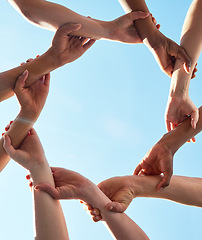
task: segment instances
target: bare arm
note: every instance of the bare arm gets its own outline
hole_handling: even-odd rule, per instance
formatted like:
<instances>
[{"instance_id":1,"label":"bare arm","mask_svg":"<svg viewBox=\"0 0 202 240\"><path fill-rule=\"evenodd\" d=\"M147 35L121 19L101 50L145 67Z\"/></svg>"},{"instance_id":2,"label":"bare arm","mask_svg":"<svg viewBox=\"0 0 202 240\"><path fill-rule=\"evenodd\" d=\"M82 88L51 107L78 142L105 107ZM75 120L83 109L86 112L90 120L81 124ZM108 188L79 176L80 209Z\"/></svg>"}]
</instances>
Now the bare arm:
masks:
<instances>
[{"instance_id":1,"label":"bare arm","mask_svg":"<svg viewBox=\"0 0 202 240\"><path fill-rule=\"evenodd\" d=\"M62 209L59 201L55 200L49 195L47 193L33 190L34 209L35 223L35 240L45 240L43 239L55 240L56 239L65 240L69 239L65 221ZM5 149L12 158L28 170L29 170L33 180L34 185L40 184L45 181L54 187L54 180L49 166L44 153L42 146L35 130L31 128L30 135L25 136L26 137L21 144L19 149L15 150L11 144L11 142L7 135L5 135L5 141L4 145Z\"/></svg>"},{"instance_id":2,"label":"bare arm","mask_svg":"<svg viewBox=\"0 0 202 240\"><path fill-rule=\"evenodd\" d=\"M187 14L182 30L181 45L186 51L192 60L191 70L189 74L187 74L183 71L182 66L180 61L176 61L174 72L172 77L170 90L167 108L165 116L166 118L166 122L167 130L171 130L175 125L183 121L187 116L191 115L192 120L191 124L194 129L198 119L198 110L189 97L189 86L192 72L199 57L202 49L202 17L201 13L202 9L202 0L194 0L191 5Z\"/></svg>"},{"instance_id":3,"label":"bare arm","mask_svg":"<svg viewBox=\"0 0 202 240\"><path fill-rule=\"evenodd\" d=\"M107 226L110 231L116 239L121 240L145 240L149 238L147 236L140 227L125 214L121 213L115 213L106 211L105 205L111 202L107 196L94 184L89 180L81 175L75 172L66 169L60 168L52 168L53 173L55 182L56 188L53 187L46 183L36 186L36 188L47 192L56 199L80 199L91 204L93 207L97 208L101 211L103 218L104 222Z\"/></svg>"},{"instance_id":4,"label":"bare arm","mask_svg":"<svg viewBox=\"0 0 202 240\"><path fill-rule=\"evenodd\" d=\"M61 5L42 0L36 0L32 1L26 0L8 0L27 20L36 25L40 27L55 31L61 26L67 23L78 23L83 25L78 31L70 33L74 35L91 38L98 39L106 39L123 42L132 43L136 43L140 42L140 38L138 34L137 34L133 25L133 21L138 18L144 18L149 16L142 13L133 13L125 15L119 18L112 21L102 21L94 19L80 15L65 7Z\"/></svg>"},{"instance_id":5,"label":"bare arm","mask_svg":"<svg viewBox=\"0 0 202 240\"><path fill-rule=\"evenodd\" d=\"M147 153L135 169L134 174L139 175L137 174L144 173L148 175L159 174L163 174L163 176L157 187L157 191L164 187L168 186L173 172L173 158L176 151L185 143L199 133L202 129L202 106L199 109L199 120L197 124L195 129L191 127L191 121L190 117L186 119L183 123L179 124L176 128L169 132L164 135Z\"/></svg>"},{"instance_id":6,"label":"bare arm","mask_svg":"<svg viewBox=\"0 0 202 240\"><path fill-rule=\"evenodd\" d=\"M191 61L189 57L186 53L183 48L179 47L176 43L171 40L163 35L152 23L152 19L150 16L149 18L138 20L134 23L137 30L144 43L149 49L152 53L157 61L160 67L165 73L171 77L174 67L175 60L178 59L183 63L185 63L185 71L188 72L190 71L190 65ZM126 12L135 11L139 11L150 12L144 0L118 0Z\"/></svg>"},{"instance_id":7,"label":"bare arm","mask_svg":"<svg viewBox=\"0 0 202 240\"><path fill-rule=\"evenodd\" d=\"M67 24L58 29L53 39L51 48L49 50L39 57L30 62L18 67L2 73L0 73L0 102L12 96L13 94L13 89L15 85L16 80L20 74L22 74L24 70L28 70L29 74L26 83L26 87L29 86L40 78L44 75L57 68L63 66L63 65L74 61L81 56L92 46L95 41L91 40L85 43L86 38L79 39L76 37L69 37L68 34L74 30L79 29L82 25L74 24Z\"/></svg>"}]
</instances>

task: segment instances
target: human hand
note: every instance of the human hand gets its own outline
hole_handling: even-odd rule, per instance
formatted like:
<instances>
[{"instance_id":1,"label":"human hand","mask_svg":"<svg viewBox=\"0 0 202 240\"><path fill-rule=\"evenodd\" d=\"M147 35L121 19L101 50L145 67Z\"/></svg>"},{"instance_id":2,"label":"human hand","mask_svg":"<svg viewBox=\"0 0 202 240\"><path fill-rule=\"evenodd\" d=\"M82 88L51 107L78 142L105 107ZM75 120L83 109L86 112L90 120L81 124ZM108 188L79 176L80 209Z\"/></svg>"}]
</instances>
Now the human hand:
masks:
<instances>
[{"instance_id":1,"label":"human hand","mask_svg":"<svg viewBox=\"0 0 202 240\"><path fill-rule=\"evenodd\" d=\"M175 62L177 59L181 61L184 66L184 70L188 73L190 72L191 64L191 60L184 49L180 46L170 39L164 36L160 31L156 30L155 30L151 38L147 41L145 43L149 48L153 54L156 60L163 72L164 72L170 77L171 77L174 70L174 66Z\"/></svg>"},{"instance_id":2,"label":"human hand","mask_svg":"<svg viewBox=\"0 0 202 240\"><path fill-rule=\"evenodd\" d=\"M139 175L143 174L148 175L158 175L163 174L161 180L157 186L157 191L159 191L169 185L173 172L173 157L174 155L169 149L164 142L160 140L160 141L153 146L147 153L141 161L136 168L134 172L134 175Z\"/></svg>"},{"instance_id":3,"label":"human hand","mask_svg":"<svg viewBox=\"0 0 202 240\"><path fill-rule=\"evenodd\" d=\"M84 54L95 42L96 41L92 39L88 41L88 39L83 37L70 36L69 34L72 32L79 30L81 26L82 25L78 24L69 23L64 25L57 30L55 35L53 39L51 48L48 51L52 54L50 54L54 60L55 61L57 61L57 65L61 66L67 63L73 62L75 60Z\"/></svg>"},{"instance_id":4,"label":"human hand","mask_svg":"<svg viewBox=\"0 0 202 240\"><path fill-rule=\"evenodd\" d=\"M17 162L25 168L31 172L32 171L36 169L40 168L46 163L46 159L44 151L39 138L35 130L32 128L29 133L25 138L18 149L14 149L14 148L11 143L11 140L9 136L5 134L4 137L4 142L3 146L5 150L11 158Z\"/></svg>"},{"instance_id":5,"label":"human hand","mask_svg":"<svg viewBox=\"0 0 202 240\"><path fill-rule=\"evenodd\" d=\"M15 85L14 92L16 95L20 104L21 108L20 115L19 117L25 120L30 121L35 121L38 117L43 108L44 105L49 91L50 78L50 74L48 74L44 76L31 85L29 87L25 88L25 83L29 73L27 72L29 71L25 70L22 75L19 76L17 80Z\"/></svg>"},{"instance_id":6,"label":"human hand","mask_svg":"<svg viewBox=\"0 0 202 240\"><path fill-rule=\"evenodd\" d=\"M185 98L186 99L175 97L169 97L166 109L165 115L165 119L167 130L168 131L169 131L175 128L178 124L182 122L189 116L191 117L191 125L195 130L196 126L196 125L199 119L199 113L198 109L190 99L189 97ZM195 142L195 137L194 138L193 136L192 141Z\"/></svg>"},{"instance_id":7,"label":"human hand","mask_svg":"<svg viewBox=\"0 0 202 240\"><path fill-rule=\"evenodd\" d=\"M88 200L88 194L90 194L90 188L92 184L89 180L78 173L73 171L62 168L51 167L53 168L51 168L53 175L53 176L55 183L55 188L49 184L45 183L40 184L35 187L35 189L41 190L46 192L54 198L57 199L81 199L84 201Z\"/></svg>"},{"instance_id":8,"label":"human hand","mask_svg":"<svg viewBox=\"0 0 202 240\"><path fill-rule=\"evenodd\" d=\"M134 21L138 19L143 19L149 16L151 14L139 11L135 11L130 13L129 13L122 16L110 22L111 28L111 36L110 38L117 41L128 43L142 43L142 40L137 31L134 24ZM154 18L151 13L152 19L152 20L157 29L161 28L160 27L159 23L158 25L155 18Z\"/></svg>"},{"instance_id":9,"label":"human hand","mask_svg":"<svg viewBox=\"0 0 202 240\"><path fill-rule=\"evenodd\" d=\"M100 189L112 202L111 202L106 205L106 209L109 211L120 212L124 212L132 201L136 194L137 189L134 189L133 186L131 176L124 176L120 177L114 177L103 181L97 185Z\"/></svg>"}]
</instances>

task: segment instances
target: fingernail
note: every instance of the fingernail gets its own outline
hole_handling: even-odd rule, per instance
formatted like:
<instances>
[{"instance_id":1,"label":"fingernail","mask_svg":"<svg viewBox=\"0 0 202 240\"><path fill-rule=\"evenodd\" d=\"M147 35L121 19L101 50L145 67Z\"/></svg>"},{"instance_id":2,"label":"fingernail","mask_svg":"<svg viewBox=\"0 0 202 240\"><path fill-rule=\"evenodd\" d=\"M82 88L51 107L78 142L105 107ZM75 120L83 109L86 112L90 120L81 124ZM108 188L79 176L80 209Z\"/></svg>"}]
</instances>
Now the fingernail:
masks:
<instances>
[{"instance_id":1,"label":"fingernail","mask_svg":"<svg viewBox=\"0 0 202 240\"><path fill-rule=\"evenodd\" d=\"M112 206L107 209L110 211L113 209L113 206Z\"/></svg>"},{"instance_id":2,"label":"fingernail","mask_svg":"<svg viewBox=\"0 0 202 240\"><path fill-rule=\"evenodd\" d=\"M27 74L28 70L25 70L22 74L22 76L25 76Z\"/></svg>"}]
</instances>

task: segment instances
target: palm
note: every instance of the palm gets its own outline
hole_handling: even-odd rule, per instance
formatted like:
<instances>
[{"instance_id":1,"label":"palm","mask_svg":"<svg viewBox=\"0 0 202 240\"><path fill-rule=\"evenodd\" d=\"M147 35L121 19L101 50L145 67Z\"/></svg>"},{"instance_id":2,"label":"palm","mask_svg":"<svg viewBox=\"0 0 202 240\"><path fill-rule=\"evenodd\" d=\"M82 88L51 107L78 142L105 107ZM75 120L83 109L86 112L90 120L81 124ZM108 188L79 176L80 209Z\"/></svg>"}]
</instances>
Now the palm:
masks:
<instances>
[{"instance_id":1,"label":"palm","mask_svg":"<svg viewBox=\"0 0 202 240\"><path fill-rule=\"evenodd\" d=\"M85 194L85 190L87 179L81 175L73 171L61 168L51 168L53 172L53 175L55 183L56 188L58 192L58 198L63 199L83 199L83 197Z\"/></svg>"}]
</instances>

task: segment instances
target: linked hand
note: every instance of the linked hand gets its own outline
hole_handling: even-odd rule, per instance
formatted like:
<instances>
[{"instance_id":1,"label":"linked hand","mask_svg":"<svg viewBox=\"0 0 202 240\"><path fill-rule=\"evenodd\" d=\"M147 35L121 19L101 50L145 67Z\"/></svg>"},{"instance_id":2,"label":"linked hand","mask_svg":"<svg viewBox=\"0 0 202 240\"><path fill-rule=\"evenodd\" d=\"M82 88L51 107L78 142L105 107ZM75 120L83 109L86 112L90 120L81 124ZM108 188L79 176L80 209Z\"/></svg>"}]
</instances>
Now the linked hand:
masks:
<instances>
[{"instance_id":1,"label":"linked hand","mask_svg":"<svg viewBox=\"0 0 202 240\"><path fill-rule=\"evenodd\" d=\"M165 119L167 130L169 131L175 128L178 124L182 122L189 116L191 117L191 125L195 130L196 126L196 125L199 119L199 113L198 109L190 99L188 96L186 99L184 99L176 97L169 97L165 114ZM192 141L195 142L195 138L192 138Z\"/></svg>"},{"instance_id":2,"label":"linked hand","mask_svg":"<svg viewBox=\"0 0 202 240\"><path fill-rule=\"evenodd\" d=\"M84 54L95 42L96 41L92 39L88 41L88 39L83 37L70 36L69 34L72 32L79 30L82 26L79 24L75 24L69 23L65 25L64 25L57 30L55 35L53 39L51 48L49 50L52 54L54 58L58 60L60 66L64 65L64 64L72 62Z\"/></svg>"},{"instance_id":3,"label":"linked hand","mask_svg":"<svg viewBox=\"0 0 202 240\"><path fill-rule=\"evenodd\" d=\"M134 24L134 21L138 19L143 19L149 16L150 14L139 11L135 11L130 13L129 13L118 18L112 21L111 20L112 28L112 34L111 38L117 41L128 43L132 43L134 44L138 43L142 43L142 40L137 31ZM152 17L152 20L154 24L157 28L158 30L160 27L159 23L158 25L154 17Z\"/></svg>"},{"instance_id":4,"label":"linked hand","mask_svg":"<svg viewBox=\"0 0 202 240\"><path fill-rule=\"evenodd\" d=\"M15 85L14 92L16 95L20 104L21 108L21 113L22 117L29 118L28 120L35 120L39 115L42 110L46 100L49 91L50 79L50 74L45 75L27 88L25 86L26 79L28 78L28 74L29 74L27 70L25 70L23 74L19 76L17 80Z\"/></svg>"},{"instance_id":5,"label":"linked hand","mask_svg":"<svg viewBox=\"0 0 202 240\"><path fill-rule=\"evenodd\" d=\"M174 66L175 62L177 59L181 61L184 66L184 70L188 73L190 72L191 62L191 60L184 49L170 39L164 36L160 31L156 30L152 43L148 43L148 46L153 54L156 60L163 72L164 72L170 77L171 77L174 70Z\"/></svg>"},{"instance_id":6,"label":"linked hand","mask_svg":"<svg viewBox=\"0 0 202 240\"><path fill-rule=\"evenodd\" d=\"M32 128L29 133L23 141L20 146L19 149L14 149L14 147L12 146L10 137L8 135L4 135L4 142L3 146L5 150L11 158L17 162L25 168L30 171L42 164L46 161L45 154L39 138L35 130Z\"/></svg>"},{"instance_id":7,"label":"linked hand","mask_svg":"<svg viewBox=\"0 0 202 240\"><path fill-rule=\"evenodd\" d=\"M157 187L157 191L169 185L173 172L173 155L165 146L162 145L164 144L159 142L154 145L144 157L141 161L136 168L134 172L134 175L139 175L143 174L148 175L158 175L163 174L162 179L158 185Z\"/></svg>"},{"instance_id":8,"label":"linked hand","mask_svg":"<svg viewBox=\"0 0 202 240\"><path fill-rule=\"evenodd\" d=\"M78 173L73 171L62 168L60 168L52 167L51 169L52 171L55 183L55 188L52 186L48 184L44 183L36 186L35 189L41 190L46 192L54 198L57 199L80 199L84 200L86 195L87 195L87 190L90 181Z\"/></svg>"}]
</instances>

